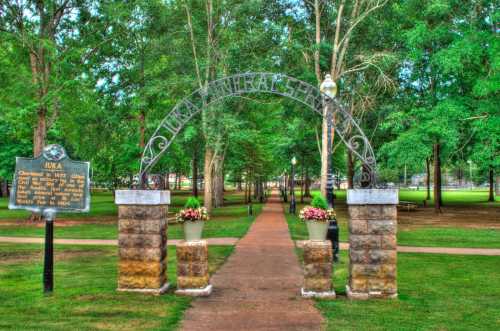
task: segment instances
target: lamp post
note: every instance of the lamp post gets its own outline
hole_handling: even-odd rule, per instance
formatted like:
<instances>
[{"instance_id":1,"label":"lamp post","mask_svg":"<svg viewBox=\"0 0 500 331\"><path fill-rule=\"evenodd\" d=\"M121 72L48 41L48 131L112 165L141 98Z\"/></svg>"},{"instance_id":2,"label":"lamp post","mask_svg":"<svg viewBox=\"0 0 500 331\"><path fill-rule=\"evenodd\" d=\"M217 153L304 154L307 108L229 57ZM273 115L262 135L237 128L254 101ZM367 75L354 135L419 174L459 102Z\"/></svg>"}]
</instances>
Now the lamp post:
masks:
<instances>
[{"instance_id":1,"label":"lamp post","mask_svg":"<svg viewBox=\"0 0 500 331\"><path fill-rule=\"evenodd\" d=\"M334 208L334 195L333 191L334 179L332 167L332 140L331 133L333 121L333 100L336 96L337 92L337 86L328 73L320 86L320 90L323 95L323 99L324 115L326 112L327 126L327 179L326 186L327 200L329 208ZM334 219L329 222L327 235L327 239L332 242L333 256L334 263L338 261L339 247L339 230L337 221Z\"/></svg>"},{"instance_id":2,"label":"lamp post","mask_svg":"<svg viewBox=\"0 0 500 331\"><path fill-rule=\"evenodd\" d=\"M326 113L327 125L327 180L326 185L327 199L329 207L332 208L334 207L334 196L333 192L334 178L332 170L332 162L331 158L332 148L332 141L331 132L332 128L333 116L333 100L336 96L337 92L337 86L332 79L330 74L325 75L325 79L320 86L320 90L323 94L323 105L325 109L323 113Z\"/></svg>"},{"instance_id":3,"label":"lamp post","mask_svg":"<svg viewBox=\"0 0 500 331\"><path fill-rule=\"evenodd\" d=\"M470 182L470 190L474 189L473 188L472 172L472 162L473 161L469 160L466 162L469 164L469 168Z\"/></svg>"},{"instance_id":4,"label":"lamp post","mask_svg":"<svg viewBox=\"0 0 500 331\"><path fill-rule=\"evenodd\" d=\"M288 202L287 191L287 178L286 173L285 171L283 179L284 183L284 193L283 198L285 203Z\"/></svg>"},{"instance_id":5,"label":"lamp post","mask_svg":"<svg viewBox=\"0 0 500 331\"><path fill-rule=\"evenodd\" d=\"M294 156L291 161L291 175L290 188L290 192L291 198L289 211L291 214L295 214L296 212L296 203L294 187L295 171L295 166L297 162L296 157Z\"/></svg>"}]
</instances>

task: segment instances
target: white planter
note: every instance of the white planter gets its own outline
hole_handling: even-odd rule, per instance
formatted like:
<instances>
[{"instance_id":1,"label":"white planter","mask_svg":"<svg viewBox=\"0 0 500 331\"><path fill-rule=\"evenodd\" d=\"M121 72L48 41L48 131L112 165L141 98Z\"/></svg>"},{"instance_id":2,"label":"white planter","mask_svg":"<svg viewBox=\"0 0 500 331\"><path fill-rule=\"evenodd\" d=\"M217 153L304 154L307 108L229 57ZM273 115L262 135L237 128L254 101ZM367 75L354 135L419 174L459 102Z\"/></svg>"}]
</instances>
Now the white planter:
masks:
<instances>
[{"instance_id":1,"label":"white planter","mask_svg":"<svg viewBox=\"0 0 500 331\"><path fill-rule=\"evenodd\" d=\"M328 226L329 222L325 221L311 221L307 220L306 223L309 235L309 240L316 241L325 241L327 236Z\"/></svg>"},{"instance_id":2,"label":"white planter","mask_svg":"<svg viewBox=\"0 0 500 331\"><path fill-rule=\"evenodd\" d=\"M183 225L184 229L185 239L187 241L197 241L201 240L203 228L205 222L203 221L185 221Z\"/></svg>"}]
</instances>

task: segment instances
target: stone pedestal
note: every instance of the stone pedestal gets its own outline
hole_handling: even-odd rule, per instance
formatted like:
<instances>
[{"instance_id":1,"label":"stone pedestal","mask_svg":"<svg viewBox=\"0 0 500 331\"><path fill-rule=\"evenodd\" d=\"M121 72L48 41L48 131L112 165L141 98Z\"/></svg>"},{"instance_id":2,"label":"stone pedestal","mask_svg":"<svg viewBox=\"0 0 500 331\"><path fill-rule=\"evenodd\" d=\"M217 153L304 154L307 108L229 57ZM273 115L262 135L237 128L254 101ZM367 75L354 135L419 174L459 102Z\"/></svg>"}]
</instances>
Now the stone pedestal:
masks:
<instances>
[{"instance_id":1,"label":"stone pedestal","mask_svg":"<svg viewBox=\"0 0 500 331\"><path fill-rule=\"evenodd\" d=\"M209 282L208 253L208 246L206 240L201 240L199 241L183 241L177 245L177 289L175 293L179 295L196 296L207 296L211 294L212 290L212 286Z\"/></svg>"},{"instance_id":2,"label":"stone pedestal","mask_svg":"<svg viewBox=\"0 0 500 331\"><path fill-rule=\"evenodd\" d=\"M125 291L149 293L158 295L164 293L169 287L167 280L167 214L170 197L169 191L137 190L118 190L115 194L115 202L118 206L119 250L118 291Z\"/></svg>"},{"instance_id":3,"label":"stone pedestal","mask_svg":"<svg viewBox=\"0 0 500 331\"><path fill-rule=\"evenodd\" d=\"M349 213L349 242L350 246L349 255L350 262L349 273L349 279L347 287L347 294L350 299L391 298L397 298L397 243L396 238L398 193L398 189L356 189L347 191L347 201Z\"/></svg>"},{"instance_id":4,"label":"stone pedestal","mask_svg":"<svg viewBox=\"0 0 500 331\"><path fill-rule=\"evenodd\" d=\"M312 241L305 241L303 249L304 255L304 283L301 291L302 297L334 298L336 296L332 286L333 258L332 246L331 241Z\"/></svg>"}]
</instances>

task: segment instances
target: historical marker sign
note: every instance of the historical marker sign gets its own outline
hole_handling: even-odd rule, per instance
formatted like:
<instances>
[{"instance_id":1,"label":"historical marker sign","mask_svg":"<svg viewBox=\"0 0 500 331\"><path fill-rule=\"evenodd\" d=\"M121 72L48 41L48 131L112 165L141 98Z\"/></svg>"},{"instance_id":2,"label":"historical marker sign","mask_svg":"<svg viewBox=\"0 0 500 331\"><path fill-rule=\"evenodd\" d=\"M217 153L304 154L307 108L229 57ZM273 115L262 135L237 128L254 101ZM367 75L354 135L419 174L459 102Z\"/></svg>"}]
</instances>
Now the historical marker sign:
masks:
<instances>
[{"instance_id":1,"label":"historical marker sign","mask_svg":"<svg viewBox=\"0 0 500 331\"><path fill-rule=\"evenodd\" d=\"M45 147L42 155L36 159L16 157L16 167L12 191L9 204L9 208L14 209L25 209L41 213L46 210L50 210L54 212L84 212L89 211L90 204L89 181L89 162L72 161L68 158L63 148L57 145L50 145Z\"/></svg>"},{"instance_id":2,"label":"historical marker sign","mask_svg":"<svg viewBox=\"0 0 500 331\"><path fill-rule=\"evenodd\" d=\"M70 160L62 146L56 145L48 145L43 150L43 154L35 159L16 157L16 166L12 190L9 202L9 209L25 209L42 214L46 222L44 268L43 280L45 293L51 293L53 289L53 222L57 212L88 212L90 207L89 176L89 163Z\"/></svg>"}]
</instances>

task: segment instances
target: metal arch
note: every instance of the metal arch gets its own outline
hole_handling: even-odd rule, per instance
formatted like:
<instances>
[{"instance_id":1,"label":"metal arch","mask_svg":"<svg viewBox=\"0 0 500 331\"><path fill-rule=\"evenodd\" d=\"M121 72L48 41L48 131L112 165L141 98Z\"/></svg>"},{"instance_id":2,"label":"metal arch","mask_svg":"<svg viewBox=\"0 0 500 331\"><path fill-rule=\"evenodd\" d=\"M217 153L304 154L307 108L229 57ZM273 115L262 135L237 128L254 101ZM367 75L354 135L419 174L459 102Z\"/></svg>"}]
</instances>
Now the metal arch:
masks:
<instances>
[{"instance_id":1,"label":"metal arch","mask_svg":"<svg viewBox=\"0 0 500 331\"><path fill-rule=\"evenodd\" d=\"M224 98L252 93L267 93L279 95L290 98L303 104L320 115L324 116L323 108L332 103L335 121L331 124L343 142L362 163L362 168L360 181L365 186L374 186L376 162L373 150L367 138L358 124L339 102L326 96L316 87L308 83L286 75L266 72L258 72L256 73L245 73L228 76L208 83L206 87L198 89L180 101L175 106L161 122L146 145L142 155L139 178L141 182L145 175L157 162L187 122L194 116L210 105Z\"/></svg>"}]
</instances>

